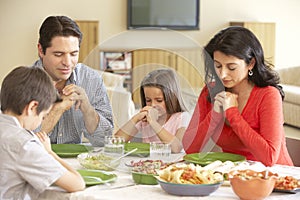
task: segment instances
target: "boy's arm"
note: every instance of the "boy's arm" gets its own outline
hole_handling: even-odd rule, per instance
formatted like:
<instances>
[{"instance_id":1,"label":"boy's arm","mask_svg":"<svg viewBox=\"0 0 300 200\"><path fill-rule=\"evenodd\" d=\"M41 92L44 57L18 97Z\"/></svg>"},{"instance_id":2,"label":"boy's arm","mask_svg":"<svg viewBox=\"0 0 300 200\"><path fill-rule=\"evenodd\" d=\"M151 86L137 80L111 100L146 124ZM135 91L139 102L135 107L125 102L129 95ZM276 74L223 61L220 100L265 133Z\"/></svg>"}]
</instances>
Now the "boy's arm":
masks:
<instances>
[{"instance_id":1,"label":"boy's arm","mask_svg":"<svg viewBox=\"0 0 300 200\"><path fill-rule=\"evenodd\" d=\"M72 167L66 162L62 159L54 152L53 152L51 148L50 139L46 133L42 132L35 133L39 139L44 146L44 147L49 154L54 157L54 159L58 161L61 165L67 169L67 172L56 181L55 184L69 192L74 192L82 190L85 188L85 183L81 175Z\"/></svg>"}]
</instances>

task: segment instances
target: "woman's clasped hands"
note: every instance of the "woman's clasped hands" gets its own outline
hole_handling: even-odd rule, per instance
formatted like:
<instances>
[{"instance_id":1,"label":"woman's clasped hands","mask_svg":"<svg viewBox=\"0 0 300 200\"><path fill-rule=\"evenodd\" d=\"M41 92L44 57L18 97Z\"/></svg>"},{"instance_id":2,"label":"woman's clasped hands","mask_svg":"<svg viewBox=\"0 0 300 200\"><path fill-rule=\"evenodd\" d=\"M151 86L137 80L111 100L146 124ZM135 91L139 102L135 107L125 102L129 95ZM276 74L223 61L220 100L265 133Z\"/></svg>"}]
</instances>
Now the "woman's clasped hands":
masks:
<instances>
[{"instance_id":1,"label":"woman's clasped hands","mask_svg":"<svg viewBox=\"0 0 300 200\"><path fill-rule=\"evenodd\" d=\"M238 95L235 94L230 92L222 91L215 96L214 100L214 111L219 113L223 112L232 107L238 107Z\"/></svg>"}]
</instances>

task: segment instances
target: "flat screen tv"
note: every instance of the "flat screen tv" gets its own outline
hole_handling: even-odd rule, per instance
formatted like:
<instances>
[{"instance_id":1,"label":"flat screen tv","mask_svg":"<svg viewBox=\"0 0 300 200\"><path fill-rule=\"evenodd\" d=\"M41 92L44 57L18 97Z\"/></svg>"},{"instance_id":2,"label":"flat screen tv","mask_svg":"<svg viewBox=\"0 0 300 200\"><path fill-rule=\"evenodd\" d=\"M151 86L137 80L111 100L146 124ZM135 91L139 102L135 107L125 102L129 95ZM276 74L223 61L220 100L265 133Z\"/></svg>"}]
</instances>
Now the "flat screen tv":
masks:
<instances>
[{"instance_id":1,"label":"flat screen tv","mask_svg":"<svg viewBox=\"0 0 300 200\"><path fill-rule=\"evenodd\" d=\"M200 0L127 0L127 29L162 29L185 30L199 30L199 18Z\"/></svg>"}]
</instances>

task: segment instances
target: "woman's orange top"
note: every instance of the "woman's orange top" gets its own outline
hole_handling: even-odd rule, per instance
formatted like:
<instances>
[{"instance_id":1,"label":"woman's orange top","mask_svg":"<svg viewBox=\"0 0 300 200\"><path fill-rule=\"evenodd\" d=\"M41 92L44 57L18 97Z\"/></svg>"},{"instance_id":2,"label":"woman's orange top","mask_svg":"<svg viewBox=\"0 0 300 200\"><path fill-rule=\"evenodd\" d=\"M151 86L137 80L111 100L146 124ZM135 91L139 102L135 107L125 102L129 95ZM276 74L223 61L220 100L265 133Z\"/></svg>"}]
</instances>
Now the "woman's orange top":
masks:
<instances>
[{"instance_id":1,"label":"woman's orange top","mask_svg":"<svg viewBox=\"0 0 300 200\"><path fill-rule=\"evenodd\" d=\"M225 152L243 155L249 160L259 161L267 166L271 166L275 164L294 165L287 150L283 126L284 120L283 121L282 100L278 90L274 86L269 86L260 88L255 86L252 91L242 113L239 112L237 107L233 107L226 110L225 115L218 113L213 110L213 104L207 100L208 92L207 87L204 87L200 95L192 117L183 139L183 145L186 153L194 153L211 150L211 147L205 146L210 138L216 142L222 149ZM224 123L225 116L228 123Z\"/></svg>"}]
</instances>

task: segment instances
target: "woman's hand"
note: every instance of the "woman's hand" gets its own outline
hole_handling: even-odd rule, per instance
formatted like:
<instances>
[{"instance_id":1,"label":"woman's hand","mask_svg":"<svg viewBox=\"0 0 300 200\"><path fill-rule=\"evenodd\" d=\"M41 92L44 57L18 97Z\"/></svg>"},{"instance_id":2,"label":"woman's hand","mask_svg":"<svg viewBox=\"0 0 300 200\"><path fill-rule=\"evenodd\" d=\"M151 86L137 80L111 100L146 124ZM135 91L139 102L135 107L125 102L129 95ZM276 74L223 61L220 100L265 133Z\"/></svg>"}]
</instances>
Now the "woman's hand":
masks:
<instances>
[{"instance_id":1,"label":"woman's hand","mask_svg":"<svg viewBox=\"0 0 300 200\"><path fill-rule=\"evenodd\" d=\"M225 111L230 108L233 107L238 107L238 95L230 92L226 92L223 104L223 107L224 111Z\"/></svg>"},{"instance_id":2,"label":"woman's hand","mask_svg":"<svg viewBox=\"0 0 300 200\"><path fill-rule=\"evenodd\" d=\"M234 93L222 91L223 92L218 93L215 97L214 105L213 109L216 110L214 111L220 113L225 111L231 107L238 107L238 100L237 102L238 95L234 94Z\"/></svg>"},{"instance_id":3,"label":"woman's hand","mask_svg":"<svg viewBox=\"0 0 300 200\"><path fill-rule=\"evenodd\" d=\"M51 146L50 139L48 135L44 132L37 132L36 134L39 139L43 145L47 152L51 152L52 151Z\"/></svg>"},{"instance_id":4,"label":"woman's hand","mask_svg":"<svg viewBox=\"0 0 300 200\"><path fill-rule=\"evenodd\" d=\"M225 96L225 92L221 92L217 94L214 99L214 104L213 108L215 112L219 113L223 112L223 104Z\"/></svg>"}]
</instances>

